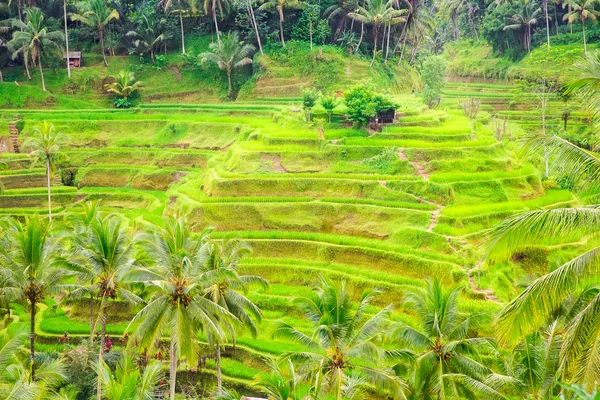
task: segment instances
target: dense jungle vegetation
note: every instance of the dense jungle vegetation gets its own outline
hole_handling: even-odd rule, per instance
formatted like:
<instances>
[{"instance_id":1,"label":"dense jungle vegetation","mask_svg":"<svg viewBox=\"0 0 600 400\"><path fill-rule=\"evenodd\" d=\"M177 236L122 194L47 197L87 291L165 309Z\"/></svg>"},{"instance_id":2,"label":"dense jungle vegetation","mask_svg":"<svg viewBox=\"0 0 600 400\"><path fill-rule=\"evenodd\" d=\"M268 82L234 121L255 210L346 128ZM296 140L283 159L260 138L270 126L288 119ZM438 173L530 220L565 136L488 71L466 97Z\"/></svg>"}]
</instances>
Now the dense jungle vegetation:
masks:
<instances>
[{"instance_id":1,"label":"dense jungle vegetation","mask_svg":"<svg viewBox=\"0 0 600 400\"><path fill-rule=\"evenodd\" d=\"M596 149L600 112L600 4L594 0L204 0L0 0L0 399L98 400L207 399L329 400L430 399L600 399L600 260L598 188L600 163Z\"/></svg>"}]
</instances>

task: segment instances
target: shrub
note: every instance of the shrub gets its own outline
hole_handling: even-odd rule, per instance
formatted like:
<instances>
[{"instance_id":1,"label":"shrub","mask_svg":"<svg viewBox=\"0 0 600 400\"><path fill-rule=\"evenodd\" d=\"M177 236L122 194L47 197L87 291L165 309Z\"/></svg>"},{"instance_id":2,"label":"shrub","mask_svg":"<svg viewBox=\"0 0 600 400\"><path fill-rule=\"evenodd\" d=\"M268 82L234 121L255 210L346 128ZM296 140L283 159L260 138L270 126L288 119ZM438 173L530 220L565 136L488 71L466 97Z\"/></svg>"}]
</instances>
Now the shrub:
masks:
<instances>
[{"instance_id":1,"label":"shrub","mask_svg":"<svg viewBox=\"0 0 600 400\"><path fill-rule=\"evenodd\" d=\"M422 73L423 83L424 81L423 96L424 102L431 108L435 107L440 103L442 91L445 85L445 78L447 71L447 65L445 60L438 56L434 56L427 58L423 64Z\"/></svg>"},{"instance_id":2,"label":"shrub","mask_svg":"<svg viewBox=\"0 0 600 400\"><path fill-rule=\"evenodd\" d=\"M359 85L351 89L344 94L344 102L348 108L347 113L348 118L353 121L356 125L361 126L368 124L369 121L376 116L377 112L387 110L391 108L396 108L397 106L387 93L376 93L374 87L369 85Z\"/></svg>"},{"instance_id":3,"label":"shrub","mask_svg":"<svg viewBox=\"0 0 600 400\"><path fill-rule=\"evenodd\" d=\"M305 111L307 120L310 121L310 115L312 108L316 105L319 95L318 91L314 88L310 89L306 89L302 92L303 96L303 108Z\"/></svg>"},{"instance_id":4,"label":"shrub","mask_svg":"<svg viewBox=\"0 0 600 400\"><path fill-rule=\"evenodd\" d=\"M328 117L328 121L331 122L331 115L333 111L338 104L339 102L337 98L334 94L330 94L332 95L323 96L321 99L321 104L327 113Z\"/></svg>"}]
</instances>

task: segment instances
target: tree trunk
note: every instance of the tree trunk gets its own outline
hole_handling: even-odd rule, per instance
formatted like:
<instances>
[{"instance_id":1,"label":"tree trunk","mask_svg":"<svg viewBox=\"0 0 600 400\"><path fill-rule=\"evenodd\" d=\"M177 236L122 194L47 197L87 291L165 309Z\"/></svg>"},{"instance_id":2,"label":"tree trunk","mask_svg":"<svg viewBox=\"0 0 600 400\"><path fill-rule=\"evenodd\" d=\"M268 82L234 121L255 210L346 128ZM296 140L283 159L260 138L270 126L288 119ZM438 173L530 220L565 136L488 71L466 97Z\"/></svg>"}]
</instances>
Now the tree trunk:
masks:
<instances>
[{"instance_id":1,"label":"tree trunk","mask_svg":"<svg viewBox=\"0 0 600 400\"><path fill-rule=\"evenodd\" d=\"M387 62L389 51L390 39L391 25L388 25L387 40L385 56L385 61Z\"/></svg>"},{"instance_id":2,"label":"tree trunk","mask_svg":"<svg viewBox=\"0 0 600 400\"><path fill-rule=\"evenodd\" d=\"M456 10L453 10L451 13L451 19L452 25L453 37L455 41L458 39L458 31Z\"/></svg>"},{"instance_id":3,"label":"tree trunk","mask_svg":"<svg viewBox=\"0 0 600 400\"><path fill-rule=\"evenodd\" d=\"M583 40L584 46L584 53L587 53L586 35L585 30L585 20L582 15L581 19L582 25Z\"/></svg>"},{"instance_id":4,"label":"tree trunk","mask_svg":"<svg viewBox=\"0 0 600 400\"><path fill-rule=\"evenodd\" d=\"M283 28L283 15L281 11L280 12L280 17L279 21L280 31L280 35L281 39L282 47L285 47L284 35Z\"/></svg>"},{"instance_id":5,"label":"tree trunk","mask_svg":"<svg viewBox=\"0 0 600 400\"><path fill-rule=\"evenodd\" d=\"M108 65L105 53L104 40L104 27L100 25L99 32L101 47L101 51L102 53L105 66L108 67Z\"/></svg>"},{"instance_id":6,"label":"tree trunk","mask_svg":"<svg viewBox=\"0 0 600 400\"><path fill-rule=\"evenodd\" d=\"M555 2L555 28L557 39L559 36L559 24L557 14L557 5Z\"/></svg>"},{"instance_id":7,"label":"tree trunk","mask_svg":"<svg viewBox=\"0 0 600 400\"><path fill-rule=\"evenodd\" d=\"M372 61L370 65L372 67L374 63L376 57L377 51L377 42L378 30L378 26L376 25L374 25L374 43L373 56Z\"/></svg>"},{"instance_id":8,"label":"tree trunk","mask_svg":"<svg viewBox=\"0 0 600 400\"><path fill-rule=\"evenodd\" d=\"M402 47L400 57L399 64L398 62L399 66L401 61L402 61L405 48L406 44L406 42L408 35L408 31L405 32L407 33L405 33Z\"/></svg>"},{"instance_id":9,"label":"tree trunk","mask_svg":"<svg viewBox=\"0 0 600 400\"><path fill-rule=\"evenodd\" d=\"M47 187L48 207L49 221L52 222L52 214L51 193L50 172L50 158L48 154L46 157L46 169Z\"/></svg>"},{"instance_id":10,"label":"tree trunk","mask_svg":"<svg viewBox=\"0 0 600 400\"><path fill-rule=\"evenodd\" d=\"M186 54L185 47L185 39L182 14L181 4L181 0L178 0L179 16L180 26L181 34L182 50L182 54Z\"/></svg>"},{"instance_id":11,"label":"tree trunk","mask_svg":"<svg viewBox=\"0 0 600 400\"><path fill-rule=\"evenodd\" d=\"M221 354L220 345L218 342L216 345L216 352L215 361L216 365L217 383L217 393L222 393L222 381L221 360Z\"/></svg>"},{"instance_id":12,"label":"tree trunk","mask_svg":"<svg viewBox=\"0 0 600 400\"><path fill-rule=\"evenodd\" d=\"M100 338L99 361L98 360L99 367L102 366L104 353L105 341L106 328L107 322L106 308L104 305L101 312L101 317L102 329ZM102 389L101 382L102 381L98 380L97 387L97 400L102 400Z\"/></svg>"},{"instance_id":13,"label":"tree trunk","mask_svg":"<svg viewBox=\"0 0 600 400\"><path fill-rule=\"evenodd\" d=\"M30 315L30 352L31 374L31 380L33 381L35 377L35 365L34 361L35 353L35 321L36 307L36 303L30 301L30 308L31 306Z\"/></svg>"},{"instance_id":14,"label":"tree trunk","mask_svg":"<svg viewBox=\"0 0 600 400\"><path fill-rule=\"evenodd\" d=\"M313 43L312 26L312 18L309 14L309 34L310 48L311 52L313 48Z\"/></svg>"},{"instance_id":15,"label":"tree trunk","mask_svg":"<svg viewBox=\"0 0 600 400\"><path fill-rule=\"evenodd\" d=\"M248 0L248 8L250 13L251 19L255 32L260 53L264 56L264 54L261 41L260 36L257 25L252 5L250 1L251 0Z\"/></svg>"},{"instance_id":16,"label":"tree trunk","mask_svg":"<svg viewBox=\"0 0 600 400\"><path fill-rule=\"evenodd\" d=\"M231 100L232 89L231 74L232 73L230 69L227 70L228 84L228 96Z\"/></svg>"},{"instance_id":17,"label":"tree trunk","mask_svg":"<svg viewBox=\"0 0 600 400\"><path fill-rule=\"evenodd\" d=\"M176 379L177 361L177 357L176 344L174 336L172 336L170 342L170 370L169 374L170 382L169 388L170 392L170 399L173 400L175 399Z\"/></svg>"},{"instance_id":18,"label":"tree trunk","mask_svg":"<svg viewBox=\"0 0 600 400\"><path fill-rule=\"evenodd\" d=\"M69 55L69 41L68 36L67 15L67 0L63 0L64 22L65 40L67 60L67 64L68 78L71 78L70 62Z\"/></svg>"},{"instance_id":19,"label":"tree trunk","mask_svg":"<svg viewBox=\"0 0 600 400\"><path fill-rule=\"evenodd\" d=\"M217 39L220 43L220 32L218 27L218 23L216 13L216 1L214 0L212 2L212 7L213 21L215 26L215 30L217 38Z\"/></svg>"},{"instance_id":20,"label":"tree trunk","mask_svg":"<svg viewBox=\"0 0 600 400\"><path fill-rule=\"evenodd\" d=\"M406 31L408 23L408 16L405 23L404 23L402 31L399 39L397 44L396 45L395 49L397 48L403 36L405 36ZM398 63L399 66L402 60L404 49L404 44L403 44L400 57ZM402 42L405 43L405 42L406 41Z\"/></svg>"},{"instance_id":21,"label":"tree trunk","mask_svg":"<svg viewBox=\"0 0 600 400\"><path fill-rule=\"evenodd\" d=\"M570 17L568 21L570 28L570 32L572 35L573 31L572 22L570 21ZM569 3L568 6L568 14L571 14L571 3Z\"/></svg>"},{"instance_id":22,"label":"tree trunk","mask_svg":"<svg viewBox=\"0 0 600 400\"><path fill-rule=\"evenodd\" d=\"M9 322L11 319L11 314L10 305L8 300L6 300L6 305L7 315Z\"/></svg>"},{"instance_id":23,"label":"tree trunk","mask_svg":"<svg viewBox=\"0 0 600 400\"><path fill-rule=\"evenodd\" d=\"M42 65L41 56L41 52L38 57L38 64L41 76L42 85L42 89L45 93L46 91L45 82Z\"/></svg>"},{"instance_id":24,"label":"tree trunk","mask_svg":"<svg viewBox=\"0 0 600 400\"><path fill-rule=\"evenodd\" d=\"M90 344L93 344L94 338L94 319L93 300L93 293L90 293L89 312L90 310Z\"/></svg>"},{"instance_id":25,"label":"tree trunk","mask_svg":"<svg viewBox=\"0 0 600 400\"><path fill-rule=\"evenodd\" d=\"M550 51L550 34L549 25L548 6L548 0L543 0L543 5L545 13L546 22L547 34L547 43L548 51Z\"/></svg>"},{"instance_id":26,"label":"tree trunk","mask_svg":"<svg viewBox=\"0 0 600 400\"><path fill-rule=\"evenodd\" d=\"M355 52L358 52L360 46L362 42L364 34L364 24L365 23L361 22L361 32L359 40L357 44Z\"/></svg>"}]
</instances>

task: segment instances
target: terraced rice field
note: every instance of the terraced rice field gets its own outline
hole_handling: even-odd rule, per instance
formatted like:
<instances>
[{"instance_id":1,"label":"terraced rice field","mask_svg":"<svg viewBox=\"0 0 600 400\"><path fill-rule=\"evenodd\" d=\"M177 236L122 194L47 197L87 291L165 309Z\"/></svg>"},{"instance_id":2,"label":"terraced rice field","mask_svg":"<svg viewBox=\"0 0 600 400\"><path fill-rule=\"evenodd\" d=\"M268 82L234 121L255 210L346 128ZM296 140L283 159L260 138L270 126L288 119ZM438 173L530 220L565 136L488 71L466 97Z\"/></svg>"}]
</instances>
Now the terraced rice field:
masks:
<instances>
[{"instance_id":1,"label":"terraced rice field","mask_svg":"<svg viewBox=\"0 0 600 400\"><path fill-rule=\"evenodd\" d=\"M266 313L260 337L240 336L236 353L228 349L222 368L233 385L249 386L254 375L264 367L263 359L298 346L271 339L270 328L279 318L303 330L309 326L292 307L291 298L310 292L308 285L318 275L346 279L357 295L365 288L378 287L386 291L385 301L399 305L405 288L424 285L423 278L436 276L448 285L461 284L469 295L461 297L464 310L497 309L502 298L495 292L494 282L484 280L482 289L474 275L482 259L481 235L507 216L524 210L577 203L570 191L544 188L537 168L518 155L516 141L530 131L539 129L539 115L532 98L513 103L510 85L455 82L448 85L441 109L427 111L416 97L397 96L402 108L397 122L376 133L351 129L344 123L325 124L322 138L317 124L301 123L298 98L268 98L249 104L150 105L129 111L101 110L54 111L18 110L26 122L24 136L39 121L48 120L69 137L70 146L53 182L53 208L58 217L78 210L78 203L98 198L105 209L126 215L132 225L172 214L185 215L195 231L213 225L217 237L239 237L251 243L254 252L240 265L243 272L262 275L272 283L269 292L256 291L249 295ZM31 167L26 155L4 151L1 158L8 165L0 174L5 190L0 197L0 214L21 216L46 211L45 170ZM85 335L89 329L85 311L76 305L42 310L37 333L51 346L62 332ZM457 104L469 95L482 99L482 110L475 123L466 118ZM118 336L124 331L130 310L117 302L108 332ZM0 131L6 133L14 110L1 110ZM560 124L559 102L553 102L548 115L552 124ZM502 138L496 137L495 124L506 115L508 124ZM413 317L397 308L393 318L411 323ZM0 136L2 150L13 151L9 136ZM573 114L574 127L584 117Z\"/></svg>"}]
</instances>

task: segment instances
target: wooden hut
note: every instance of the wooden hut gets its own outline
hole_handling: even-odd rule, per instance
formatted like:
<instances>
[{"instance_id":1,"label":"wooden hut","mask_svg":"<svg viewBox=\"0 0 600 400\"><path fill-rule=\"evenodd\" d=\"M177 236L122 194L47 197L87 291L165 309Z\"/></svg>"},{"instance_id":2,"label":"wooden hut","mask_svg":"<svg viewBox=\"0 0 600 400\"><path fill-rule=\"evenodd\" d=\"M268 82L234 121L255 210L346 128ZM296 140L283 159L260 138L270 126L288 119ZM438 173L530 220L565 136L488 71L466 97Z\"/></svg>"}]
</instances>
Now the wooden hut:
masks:
<instances>
[{"instance_id":1,"label":"wooden hut","mask_svg":"<svg viewBox=\"0 0 600 400\"><path fill-rule=\"evenodd\" d=\"M383 110L378 112L376 118L377 123L382 124L387 124L394 123L396 115L396 110L392 108L389 109L385 110Z\"/></svg>"},{"instance_id":2,"label":"wooden hut","mask_svg":"<svg viewBox=\"0 0 600 400\"><path fill-rule=\"evenodd\" d=\"M73 51L68 53L64 53L64 55L63 59L67 59L68 58L69 65L72 67L77 68L81 67L82 63L82 55L81 51Z\"/></svg>"}]
</instances>

